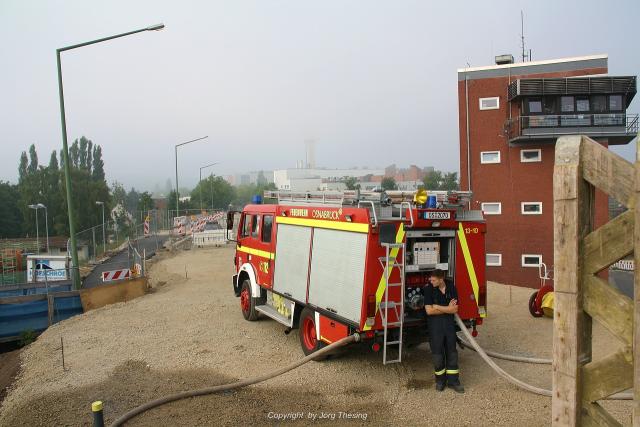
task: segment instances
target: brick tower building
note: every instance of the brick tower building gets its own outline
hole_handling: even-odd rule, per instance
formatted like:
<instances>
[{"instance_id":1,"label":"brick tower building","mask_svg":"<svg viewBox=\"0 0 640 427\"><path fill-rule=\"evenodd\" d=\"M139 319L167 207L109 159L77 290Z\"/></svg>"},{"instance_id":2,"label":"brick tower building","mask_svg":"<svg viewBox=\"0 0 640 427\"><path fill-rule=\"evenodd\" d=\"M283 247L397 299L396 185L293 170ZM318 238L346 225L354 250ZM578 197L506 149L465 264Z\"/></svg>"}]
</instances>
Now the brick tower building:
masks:
<instances>
[{"instance_id":1,"label":"brick tower building","mask_svg":"<svg viewBox=\"0 0 640 427\"><path fill-rule=\"evenodd\" d=\"M472 208L480 208L484 211L487 223L486 249L487 253L487 279L506 284L535 287L539 285L538 267L542 262L550 269L553 265L553 173L555 142L559 136L585 134L605 145L628 144L638 131L638 114L627 114L626 110L636 93L636 76L608 76L608 55L599 55L543 61L514 63L511 55L496 56L496 65L458 70L461 190L473 190ZM596 194L595 223L600 225L608 219L608 200L604 194Z\"/></svg>"}]
</instances>

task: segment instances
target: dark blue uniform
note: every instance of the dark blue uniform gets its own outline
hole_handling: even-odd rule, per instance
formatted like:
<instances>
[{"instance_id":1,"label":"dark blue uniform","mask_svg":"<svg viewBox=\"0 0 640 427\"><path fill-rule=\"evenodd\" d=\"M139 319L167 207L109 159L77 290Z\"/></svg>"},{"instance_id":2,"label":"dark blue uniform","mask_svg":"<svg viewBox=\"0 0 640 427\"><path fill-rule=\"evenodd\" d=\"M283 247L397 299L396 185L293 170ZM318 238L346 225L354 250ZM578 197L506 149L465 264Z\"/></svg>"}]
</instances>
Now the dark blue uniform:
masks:
<instances>
[{"instance_id":1,"label":"dark blue uniform","mask_svg":"<svg viewBox=\"0 0 640 427\"><path fill-rule=\"evenodd\" d=\"M456 324L453 314L439 314L437 315L428 315L427 320L430 344L432 354L436 380L438 384L447 384L451 386L460 384L459 378L458 355L456 347ZM446 287L444 293L430 284L423 289L425 301L425 305L431 305L448 306L452 299L458 299L457 292L452 282L445 280Z\"/></svg>"}]
</instances>

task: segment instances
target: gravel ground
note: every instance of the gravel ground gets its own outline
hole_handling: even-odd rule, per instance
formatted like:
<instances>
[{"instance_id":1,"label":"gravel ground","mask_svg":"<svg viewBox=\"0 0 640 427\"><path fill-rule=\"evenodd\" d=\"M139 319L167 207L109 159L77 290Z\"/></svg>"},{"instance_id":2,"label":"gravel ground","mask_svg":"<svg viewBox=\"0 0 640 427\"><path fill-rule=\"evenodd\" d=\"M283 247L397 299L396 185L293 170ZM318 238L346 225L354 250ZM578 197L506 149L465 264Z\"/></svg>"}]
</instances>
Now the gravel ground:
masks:
<instances>
[{"instance_id":1,"label":"gravel ground","mask_svg":"<svg viewBox=\"0 0 640 427\"><path fill-rule=\"evenodd\" d=\"M132 301L101 308L54 325L21 352L22 370L0 409L0 425L91 425L90 402L102 399L107 423L138 404L170 393L224 383L261 374L286 365L302 357L296 330L285 336L283 327L271 319L245 322L231 288L232 248L213 248L160 255L151 268L152 293ZM372 353L366 345L353 346L327 361L309 363L280 377L234 392L179 401L151 411L133 420L130 425L156 426L163 425L310 424L314 422L361 424L397 424L415 425L443 421L450 425L515 425L534 426L550 424L550 399L519 390L495 375L476 354L469 350L460 351L461 378L467 390L463 396L449 390L439 394L434 390L433 371L427 344L407 345L402 364L382 366L380 353ZM512 354L551 357L552 321L546 318L534 319L528 314L527 300L533 290L489 284L489 317L480 330L479 343L488 349ZM551 368L547 365L531 365L500 361L500 365L526 382L551 388ZM594 358L602 357L620 345L598 325L594 325ZM631 402L608 402L604 404L623 424L631 423ZM62 371L60 336L64 341L66 371Z\"/></svg>"}]
</instances>

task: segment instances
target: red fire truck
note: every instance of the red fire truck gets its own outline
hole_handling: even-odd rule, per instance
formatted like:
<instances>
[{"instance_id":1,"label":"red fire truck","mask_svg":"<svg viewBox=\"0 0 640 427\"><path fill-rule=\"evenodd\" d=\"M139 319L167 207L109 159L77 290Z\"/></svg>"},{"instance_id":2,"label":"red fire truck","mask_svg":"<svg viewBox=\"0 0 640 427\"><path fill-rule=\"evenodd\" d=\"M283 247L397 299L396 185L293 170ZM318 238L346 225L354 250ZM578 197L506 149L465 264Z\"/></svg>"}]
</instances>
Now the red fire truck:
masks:
<instances>
[{"instance_id":1,"label":"red fire truck","mask_svg":"<svg viewBox=\"0 0 640 427\"><path fill-rule=\"evenodd\" d=\"M305 193L265 192L265 199L276 199L276 204L249 204L242 210L237 229L233 284L235 295L239 297L242 314L246 320L255 321L261 313L285 325L288 332L297 326L303 353L309 354L352 333L358 333L371 341L373 350L382 350L384 363L401 362L403 334L413 328L427 328L422 291L433 269L446 270L446 277L454 281L459 297L459 315L474 332L486 314L485 247L484 238L486 227L482 212L463 209L472 195L468 192L372 192L346 191ZM234 213L229 212L227 230L233 230Z\"/></svg>"}]
</instances>

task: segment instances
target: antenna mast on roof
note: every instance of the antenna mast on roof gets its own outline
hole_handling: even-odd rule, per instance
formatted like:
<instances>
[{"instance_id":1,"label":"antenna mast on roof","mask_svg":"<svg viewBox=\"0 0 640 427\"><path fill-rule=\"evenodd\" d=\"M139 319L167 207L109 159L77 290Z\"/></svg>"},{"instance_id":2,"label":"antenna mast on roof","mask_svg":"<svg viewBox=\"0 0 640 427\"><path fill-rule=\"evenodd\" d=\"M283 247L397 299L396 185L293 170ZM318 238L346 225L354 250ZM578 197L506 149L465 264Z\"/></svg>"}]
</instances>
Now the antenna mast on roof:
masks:
<instances>
[{"instance_id":1,"label":"antenna mast on roof","mask_svg":"<svg viewBox=\"0 0 640 427\"><path fill-rule=\"evenodd\" d=\"M529 62L531 59L531 55L530 50L528 56L525 52L525 43L524 38L525 40L524 33L524 21L523 12L521 9L521 40L522 58L522 62L525 62L528 58Z\"/></svg>"}]
</instances>

